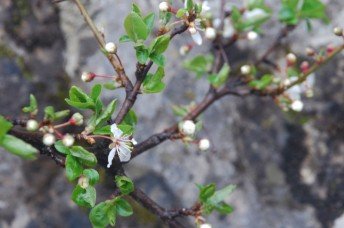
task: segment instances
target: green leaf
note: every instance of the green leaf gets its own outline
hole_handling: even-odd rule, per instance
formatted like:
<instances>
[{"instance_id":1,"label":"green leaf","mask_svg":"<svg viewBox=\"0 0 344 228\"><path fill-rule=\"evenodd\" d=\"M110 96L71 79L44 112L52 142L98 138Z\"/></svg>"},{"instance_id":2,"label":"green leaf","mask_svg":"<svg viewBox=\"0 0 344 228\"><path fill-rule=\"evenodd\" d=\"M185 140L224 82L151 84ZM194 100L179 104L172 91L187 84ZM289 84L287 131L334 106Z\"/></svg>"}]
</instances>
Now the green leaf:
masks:
<instances>
[{"instance_id":1,"label":"green leaf","mask_svg":"<svg viewBox=\"0 0 344 228\"><path fill-rule=\"evenodd\" d=\"M234 185L229 185L225 187L224 188L217 191L209 198L209 202L213 205L215 205L221 202L222 201L235 190L236 186Z\"/></svg>"},{"instance_id":2,"label":"green leaf","mask_svg":"<svg viewBox=\"0 0 344 228\"><path fill-rule=\"evenodd\" d=\"M189 110L185 107L180 106L176 105L173 105L172 108L173 113L177 116L184 117L187 115L188 111Z\"/></svg>"},{"instance_id":3,"label":"green leaf","mask_svg":"<svg viewBox=\"0 0 344 228\"><path fill-rule=\"evenodd\" d=\"M133 40L127 35L123 35L119 38L119 42L122 43L129 42Z\"/></svg>"},{"instance_id":4,"label":"green leaf","mask_svg":"<svg viewBox=\"0 0 344 228\"><path fill-rule=\"evenodd\" d=\"M65 164L66 168L65 167L67 179L70 181L72 181L79 177L82 173L83 169L79 161L71 155L67 155Z\"/></svg>"},{"instance_id":5,"label":"green leaf","mask_svg":"<svg viewBox=\"0 0 344 228\"><path fill-rule=\"evenodd\" d=\"M117 197L115 200L116 208L118 216L119 215L125 217L131 216L133 214L133 210L129 202L124 199L120 197Z\"/></svg>"},{"instance_id":6,"label":"green leaf","mask_svg":"<svg viewBox=\"0 0 344 228\"><path fill-rule=\"evenodd\" d=\"M165 76L164 69L165 68L159 67L154 75L152 74L147 74L147 75L143 83L143 92L146 93L156 93L160 92L165 88L165 84L162 82L162 78Z\"/></svg>"},{"instance_id":7,"label":"green leaf","mask_svg":"<svg viewBox=\"0 0 344 228\"><path fill-rule=\"evenodd\" d=\"M68 116L69 116L70 112L70 110L63 110L61 111L55 112L55 116L54 120L56 120L54 121L62 119Z\"/></svg>"},{"instance_id":8,"label":"green leaf","mask_svg":"<svg viewBox=\"0 0 344 228\"><path fill-rule=\"evenodd\" d=\"M126 31L128 36L135 42L136 42L139 40L146 40L147 37L149 33L148 27L147 26L143 20L137 13L133 12L132 12L125 18L124 25Z\"/></svg>"},{"instance_id":9,"label":"green leaf","mask_svg":"<svg viewBox=\"0 0 344 228\"><path fill-rule=\"evenodd\" d=\"M133 3L132 6L132 11L136 13L141 16L141 10L137 4Z\"/></svg>"},{"instance_id":10,"label":"green leaf","mask_svg":"<svg viewBox=\"0 0 344 228\"><path fill-rule=\"evenodd\" d=\"M104 126L100 128L96 128L93 132L93 134L98 135L110 135L111 133L110 125L105 125L107 126Z\"/></svg>"},{"instance_id":11,"label":"green leaf","mask_svg":"<svg viewBox=\"0 0 344 228\"><path fill-rule=\"evenodd\" d=\"M225 63L218 74L217 75L213 75L209 77L209 80L213 86L217 88L224 84L226 82L230 72L230 68L228 64L226 63Z\"/></svg>"},{"instance_id":12,"label":"green leaf","mask_svg":"<svg viewBox=\"0 0 344 228\"><path fill-rule=\"evenodd\" d=\"M166 61L164 56L161 54L159 55L150 55L150 59L157 65L160 67L164 67Z\"/></svg>"},{"instance_id":13,"label":"green leaf","mask_svg":"<svg viewBox=\"0 0 344 228\"><path fill-rule=\"evenodd\" d=\"M23 108L22 111L26 113L30 113L34 115L36 115L38 111L37 101L34 95L32 94L30 94L30 102L29 106Z\"/></svg>"},{"instance_id":14,"label":"green leaf","mask_svg":"<svg viewBox=\"0 0 344 228\"><path fill-rule=\"evenodd\" d=\"M78 205L82 207L86 207L91 208L95 206L96 198L96 191L94 187L93 186L89 186L85 189L80 186L81 185L76 185L72 193L71 199Z\"/></svg>"},{"instance_id":15,"label":"green leaf","mask_svg":"<svg viewBox=\"0 0 344 228\"><path fill-rule=\"evenodd\" d=\"M103 228L110 224L110 225L114 226L116 221L116 206L110 201L105 201L107 202L102 202L93 207L91 211L90 210L89 218L94 228Z\"/></svg>"},{"instance_id":16,"label":"green leaf","mask_svg":"<svg viewBox=\"0 0 344 228\"><path fill-rule=\"evenodd\" d=\"M185 4L187 10L189 11L193 10L194 5L193 0L184 0L186 1Z\"/></svg>"},{"instance_id":17,"label":"green leaf","mask_svg":"<svg viewBox=\"0 0 344 228\"><path fill-rule=\"evenodd\" d=\"M70 105L77 108L82 109L90 109L94 110L95 108L95 103L91 97L90 97L79 88L75 86L72 86L69 92L69 98L65 99L66 102Z\"/></svg>"},{"instance_id":18,"label":"green leaf","mask_svg":"<svg viewBox=\"0 0 344 228\"><path fill-rule=\"evenodd\" d=\"M234 211L233 207L229 205L224 202L220 202L222 203L217 204L214 209L220 213L223 214L229 214L233 212Z\"/></svg>"},{"instance_id":19,"label":"green leaf","mask_svg":"<svg viewBox=\"0 0 344 228\"><path fill-rule=\"evenodd\" d=\"M182 18L187 12L187 10L183 8L182 8L178 10L176 14L177 19L178 18Z\"/></svg>"},{"instance_id":20,"label":"green leaf","mask_svg":"<svg viewBox=\"0 0 344 228\"><path fill-rule=\"evenodd\" d=\"M150 56L153 56L160 55L165 52L165 51L168 47L170 40L170 35L163 35L158 37L151 43L149 50Z\"/></svg>"},{"instance_id":21,"label":"green leaf","mask_svg":"<svg viewBox=\"0 0 344 228\"><path fill-rule=\"evenodd\" d=\"M195 73L196 73L197 77L200 77L206 73L211 69L213 62L214 59L212 55L199 55L193 58L194 59L184 61L183 66L186 69Z\"/></svg>"},{"instance_id":22,"label":"green leaf","mask_svg":"<svg viewBox=\"0 0 344 228\"><path fill-rule=\"evenodd\" d=\"M116 100L114 100L110 102L106 108L97 119L96 122L97 127L98 125L102 125L103 124L110 119L112 115L115 110L116 106Z\"/></svg>"},{"instance_id":23,"label":"green leaf","mask_svg":"<svg viewBox=\"0 0 344 228\"><path fill-rule=\"evenodd\" d=\"M262 90L264 89L272 83L273 79L273 75L268 74L264 75L261 79L251 81L249 84L249 86L253 87L257 89Z\"/></svg>"},{"instance_id":24,"label":"green leaf","mask_svg":"<svg viewBox=\"0 0 344 228\"><path fill-rule=\"evenodd\" d=\"M99 174L96 170L92 169L86 169L83 171L83 175L88 178L90 186L91 185L95 185L99 180Z\"/></svg>"},{"instance_id":25,"label":"green leaf","mask_svg":"<svg viewBox=\"0 0 344 228\"><path fill-rule=\"evenodd\" d=\"M0 143L4 137L9 130L13 127L12 123L8 121L2 116L0 114Z\"/></svg>"},{"instance_id":26,"label":"green leaf","mask_svg":"<svg viewBox=\"0 0 344 228\"><path fill-rule=\"evenodd\" d=\"M286 6L282 6L282 7L278 14L278 19L282 22L283 22L289 25L296 25L298 22L298 16L296 10L291 8L292 7Z\"/></svg>"},{"instance_id":27,"label":"green leaf","mask_svg":"<svg viewBox=\"0 0 344 228\"><path fill-rule=\"evenodd\" d=\"M29 144L20 139L15 137L11 135L5 135L1 138L3 139L0 142L0 146L12 154L19 156L24 159L31 160L35 159L37 154L38 154L38 150ZM8 129L8 124L7 127Z\"/></svg>"},{"instance_id":28,"label":"green leaf","mask_svg":"<svg viewBox=\"0 0 344 228\"><path fill-rule=\"evenodd\" d=\"M210 185L203 186L199 186L200 191L199 196L200 201L202 202L206 202L210 197L214 195L216 189L216 185L214 184L208 184Z\"/></svg>"},{"instance_id":29,"label":"green leaf","mask_svg":"<svg viewBox=\"0 0 344 228\"><path fill-rule=\"evenodd\" d=\"M147 27L149 32L148 31L149 35L153 29L154 25L155 18L155 14L153 13L148 14L144 19L143 19Z\"/></svg>"},{"instance_id":30,"label":"green leaf","mask_svg":"<svg viewBox=\"0 0 344 228\"><path fill-rule=\"evenodd\" d=\"M303 4L300 11L300 16L303 18L318 19L322 19L326 21L328 20L327 16L326 15L326 6L319 0L304 0Z\"/></svg>"},{"instance_id":31,"label":"green leaf","mask_svg":"<svg viewBox=\"0 0 344 228\"><path fill-rule=\"evenodd\" d=\"M55 149L59 152L63 154L67 154L66 155L70 154L69 147L64 146L61 140L60 140L56 142L55 141L54 147L55 145Z\"/></svg>"},{"instance_id":32,"label":"green leaf","mask_svg":"<svg viewBox=\"0 0 344 228\"><path fill-rule=\"evenodd\" d=\"M116 84L113 82L107 82L109 83L104 83L103 86L104 88L110 90L114 90L118 88Z\"/></svg>"},{"instance_id":33,"label":"green leaf","mask_svg":"<svg viewBox=\"0 0 344 228\"><path fill-rule=\"evenodd\" d=\"M119 189L120 189L121 193L125 195L130 194L133 190L134 192L134 185L131 179L125 176L116 176L115 179L116 184Z\"/></svg>"},{"instance_id":34,"label":"green leaf","mask_svg":"<svg viewBox=\"0 0 344 228\"><path fill-rule=\"evenodd\" d=\"M125 124L129 125L134 126L137 124L138 120L136 113L131 109L126 115L123 120L122 123Z\"/></svg>"},{"instance_id":35,"label":"green leaf","mask_svg":"<svg viewBox=\"0 0 344 228\"><path fill-rule=\"evenodd\" d=\"M130 125L123 124L119 124L121 125L118 125L118 128L122 131L124 135L132 135L134 132L134 127Z\"/></svg>"},{"instance_id":36,"label":"green leaf","mask_svg":"<svg viewBox=\"0 0 344 228\"><path fill-rule=\"evenodd\" d=\"M141 64L145 64L147 61L149 57L149 50L145 47L143 46L145 45L141 45L136 47L135 46L136 53L136 57L139 63Z\"/></svg>"},{"instance_id":37,"label":"green leaf","mask_svg":"<svg viewBox=\"0 0 344 228\"><path fill-rule=\"evenodd\" d=\"M44 112L45 114L44 119L50 120L53 121L55 117L55 114L54 107L50 106L46 106L48 107L45 107Z\"/></svg>"},{"instance_id":38,"label":"green leaf","mask_svg":"<svg viewBox=\"0 0 344 228\"><path fill-rule=\"evenodd\" d=\"M97 159L93 153L91 153L82 147L80 146L74 146L70 148L70 152L73 157L77 158L79 162L87 166L91 167L96 165L97 163Z\"/></svg>"},{"instance_id":39,"label":"green leaf","mask_svg":"<svg viewBox=\"0 0 344 228\"><path fill-rule=\"evenodd\" d=\"M102 90L102 86L99 84L97 84L92 87L90 97L94 100L92 101L96 102L100 95Z\"/></svg>"}]
</instances>

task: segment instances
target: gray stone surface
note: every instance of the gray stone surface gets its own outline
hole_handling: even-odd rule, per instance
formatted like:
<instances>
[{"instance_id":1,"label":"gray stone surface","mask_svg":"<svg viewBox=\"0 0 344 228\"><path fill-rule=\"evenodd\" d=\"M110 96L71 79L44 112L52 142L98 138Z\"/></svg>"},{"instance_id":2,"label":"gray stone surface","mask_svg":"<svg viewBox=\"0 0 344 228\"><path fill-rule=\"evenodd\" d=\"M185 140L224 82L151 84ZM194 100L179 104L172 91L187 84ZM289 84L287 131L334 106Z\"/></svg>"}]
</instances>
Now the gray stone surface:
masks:
<instances>
[{"instance_id":1,"label":"gray stone surface","mask_svg":"<svg viewBox=\"0 0 344 228\"><path fill-rule=\"evenodd\" d=\"M208 220L215 228L236 227L242 228L289 227L304 228L331 227L342 228L344 205L344 162L344 105L344 63L342 54L316 74L315 98L305 100L305 111L296 117L291 117L281 112L270 99L228 97L218 102L203 115L205 130L200 134L210 138L213 144L213 151L206 153L199 153L192 147L185 148L180 142L167 142L137 158L126 167L130 176L154 199L167 208L191 205L196 199L197 189L194 184L216 182L220 187L230 183L238 184L238 188L227 201L235 207L235 212L227 217L212 215ZM79 78L80 72L87 70L101 73L112 74L113 70L99 51L93 38L76 9L66 2L54 7L44 0L19 1L0 0L0 43L2 51L5 47L11 55L0 56L0 91L7 96L0 99L0 112L4 115L18 115L30 92L36 94L42 106L52 104L62 107L58 102L67 90L69 81L84 87ZM0 227L60 227L62 222L65 227L88 227L87 215L68 199L73 185L67 184L62 171L51 161L43 157L37 161L28 163L1 151L0 156ZM140 96L134 108L140 119L135 138L140 141L168 126L176 120L170 108L172 104L187 104L195 98L198 102L208 87L205 80L196 80L180 68L178 49L190 37L186 35L176 39L167 54L169 58L166 77L169 86L162 95L150 95ZM99 1L85 1L98 26L103 28L107 41L116 41L123 34L122 21L130 6L130 1L103 0ZM331 33L331 25L315 24L315 30L308 34L303 26L298 27L287 40L292 50L301 55L307 45L316 46L339 42ZM245 63L245 56L252 56L256 53L262 53L280 27L277 23L270 23L266 28L266 36L254 43L239 42L238 47L229 51L230 57L239 56L234 64ZM161 223L135 204L137 217L121 219L118 227L161 227ZM128 74L132 77L135 68L134 53L128 44L118 47ZM343 1L328 1L328 11L335 25L343 25ZM111 194L111 180L106 182L99 190L100 200ZM156 6L156 1L139 1L145 11ZM123 92L111 92L104 94L105 101L115 96L123 100ZM310 119L303 126L299 123L302 118ZM191 54L207 50L206 46L199 50L193 50ZM282 52L274 58L281 58ZM275 1L267 1L273 6ZM216 6L219 1L212 1Z\"/></svg>"}]
</instances>

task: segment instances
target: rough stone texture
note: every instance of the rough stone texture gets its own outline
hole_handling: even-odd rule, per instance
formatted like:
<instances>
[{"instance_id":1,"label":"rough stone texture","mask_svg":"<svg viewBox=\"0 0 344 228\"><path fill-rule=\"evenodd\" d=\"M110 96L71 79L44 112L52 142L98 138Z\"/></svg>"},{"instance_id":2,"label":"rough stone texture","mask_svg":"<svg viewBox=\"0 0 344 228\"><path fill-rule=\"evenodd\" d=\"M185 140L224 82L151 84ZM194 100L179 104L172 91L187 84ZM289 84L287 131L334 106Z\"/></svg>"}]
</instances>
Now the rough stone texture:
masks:
<instances>
[{"instance_id":1,"label":"rough stone texture","mask_svg":"<svg viewBox=\"0 0 344 228\"><path fill-rule=\"evenodd\" d=\"M209 153L199 153L192 147L185 148L180 142L167 142L137 158L126 167L129 175L135 179L136 184L145 190L152 198L168 208L191 205L195 201L197 190L193 183L203 183L216 182L220 187L230 183L238 184L238 188L228 200L235 208L235 212L230 216L225 217L214 214L208 219L216 227L298 227L343 227L344 190L344 117L344 66L343 55L339 55L335 60L316 73L315 98L305 100L305 111L296 117L283 114L274 104L271 99L227 97L217 103L203 115L205 131L200 134L212 140L213 148ZM36 94L42 106L52 104L62 107L57 101L66 93L69 80L84 87L79 78L80 72L86 70L110 74L114 72L97 48L95 41L75 8L69 2L61 3L58 8L43 0L23 1L0 0L0 42L1 50L0 61L0 91L7 96L0 98L1 115L18 115L30 92ZM60 227L62 222L65 227L89 227L87 216L68 199L73 186L67 183L60 169L51 161L43 157L37 161L28 163L1 151L0 156L0 227ZM201 79L197 81L180 68L178 48L190 36L186 35L176 39L167 54L169 58L166 80L168 87L162 95L146 95L140 97L135 108L140 120L135 137L139 142L151 134L160 131L175 121L170 106L174 104L187 104L195 98L198 102L207 89L207 83ZM117 41L123 32L122 23L124 15L130 8L130 1L101 0L96 2L85 1L98 26L103 27L107 41ZM315 23L315 30L307 35L304 26L299 26L286 41L283 48L290 48L300 55L308 44L315 47L340 40L331 35L331 26ZM262 53L281 26L272 22L266 26L266 36L254 43L239 42L238 47L228 50L229 58L235 60L234 65L244 63L246 56L254 56L256 52ZM129 219L120 219L118 227L161 227L161 222L135 204L136 216ZM333 24L343 26L344 14L343 1L327 1ZM129 44L124 44L119 51L128 74L132 76L134 69L134 54ZM108 180L99 190L99 200L111 195L112 182ZM156 0L141 3L145 12L156 7ZM123 92L111 92L105 94L105 101L115 96L123 99ZM299 124L304 118L308 119L307 124ZM203 51L194 49L191 54ZM281 51L274 58L283 56ZM219 1L214 1L215 9ZM272 6L274 1L268 1Z\"/></svg>"}]
</instances>

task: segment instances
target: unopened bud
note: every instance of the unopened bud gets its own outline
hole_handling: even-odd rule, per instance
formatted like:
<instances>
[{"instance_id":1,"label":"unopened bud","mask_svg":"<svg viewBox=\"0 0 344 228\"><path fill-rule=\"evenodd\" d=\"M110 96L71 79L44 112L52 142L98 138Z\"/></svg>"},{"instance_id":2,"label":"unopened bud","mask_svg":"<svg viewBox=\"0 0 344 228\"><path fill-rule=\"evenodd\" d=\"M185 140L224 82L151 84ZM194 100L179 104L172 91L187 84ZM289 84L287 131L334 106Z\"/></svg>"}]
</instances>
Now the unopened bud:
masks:
<instances>
[{"instance_id":1,"label":"unopened bud","mask_svg":"<svg viewBox=\"0 0 344 228\"><path fill-rule=\"evenodd\" d=\"M31 119L27 121L26 126L27 131L36 131L38 129L39 125L37 121L32 119Z\"/></svg>"},{"instance_id":2,"label":"unopened bud","mask_svg":"<svg viewBox=\"0 0 344 228\"><path fill-rule=\"evenodd\" d=\"M286 58L287 62L287 65L290 66L294 65L296 63L297 59L296 55L292 53L288 53L290 54L287 54Z\"/></svg>"},{"instance_id":3,"label":"unopened bud","mask_svg":"<svg viewBox=\"0 0 344 228\"><path fill-rule=\"evenodd\" d=\"M326 50L327 54L331 54L335 49L335 47L331 44L328 45Z\"/></svg>"},{"instance_id":4,"label":"unopened bud","mask_svg":"<svg viewBox=\"0 0 344 228\"><path fill-rule=\"evenodd\" d=\"M64 136L62 140L63 145L67 147L71 147L74 143L75 140L73 136L69 134L68 134L64 135Z\"/></svg>"},{"instance_id":5,"label":"unopened bud","mask_svg":"<svg viewBox=\"0 0 344 228\"><path fill-rule=\"evenodd\" d=\"M300 66L300 68L302 72L302 73L306 73L309 69L309 63L307 61L303 61Z\"/></svg>"},{"instance_id":6,"label":"unopened bud","mask_svg":"<svg viewBox=\"0 0 344 228\"><path fill-rule=\"evenodd\" d=\"M200 225L200 228L212 228L211 224L205 223L204 223Z\"/></svg>"},{"instance_id":7,"label":"unopened bud","mask_svg":"<svg viewBox=\"0 0 344 228\"><path fill-rule=\"evenodd\" d=\"M162 12L167 12L170 8L169 3L167 2L161 2L159 5L159 10Z\"/></svg>"},{"instance_id":8,"label":"unopened bud","mask_svg":"<svg viewBox=\"0 0 344 228\"><path fill-rule=\"evenodd\" d=\"M337 36L343 36L344 34L343 33L343 29L339 27L335 27L333 30L333 33Z\"/></svg>"},{"instance_id":9,"label":"unopened bud","mask_svg":"<svg viewBox=\"0 0 344 228\"><path fill-rule=\"evenodd\" d=\"M243 67L242 65L240 69L241 73L241 74L246 75L250 74L251 72L251 66L247 65L243 65Z\"/></svg>"},{"instance_id":10,"label":"unopened bud","mask_svg":"<svg viewBox=\"0 0 344 228\"><path fill-rule=\"evenodd\" d=\"M74 113L72 117L70 118L69 123L71 125L81 126L83 123L83 116L79 113Z\"/></svg>"},{"instance_id":11,"label":"unopened bud","mask_svg":"<svg viewBox=\"0 0 344 228\"><path fill-rule=\"evenodd\" d=\"M185 134L188 135L193 135L195 133L196 127L195 123L194 122L190 120L185 120L187 121L184 121L181 125L180 131Z\"/></svg>"},{"instance_id":12,"label":"unopened bud","mask_svg":"<svg viewBox=\"0 0 344 228\"><path fill-rule=\"evenodd\" d=\"M87 177L83 176L81 176L78 180L78 184L81 188L86 189L89 185L89 181Z\"/></svg>"},{"instance_id":13,"label":"unopened bud","mask_svg":"<svg viewBox=\"0 0 344 228\"><path fill-rule=\"evenodd\" d=\"M311 56L310 57L315 55L315 53L314 49L313 49L309 47L307 49L306 47L306 52L307 56Z\"/></svg>"},{"instance_id":14,"label":"unopened bud","mask_svg":"<svg viewBox=\"0 0 344 228\"><path fill-rule=\"evenodd\" d=\"M180 47L179 51L180 55L184 56L188 53L189 53L191 49L190 45L184 45Z\"/></svg>"},{"instance_id":15,"label":"unopened bud","mask_svg":"<svg viewBox=\"0 0 344 228\"><path fill-rule=\"evenodd\" d=\"M83 72L81 76L82 81L87 82L88 82L92 81L95 77L96 75L94 73L90 72Z\"/></svg>"},{"instance_id":16,"label":"unopened bud","mask_svg":"<svg viewBox=\"0 0 344 228\"><path fill-rule=\"evenodd\" d=\"M199 142L199 149L203 151L208 150L210 147L210 143L208 139L201 139Z\"/></svg>"},{"instance_id":17,"label":"unopened bud","mask_svg":"<svg viewBox=\"0 0 344 228\"><path fill-rule=\"evenodd\" d=\"M190 26L188 30L189 30L189 31L192 35L197 33L197 31L195 27L194 26Z\"/></svg>"},{"instance_id":18,"label":"unopened bud","mask_svg":"<svg viewBox=\"0 0 344 228\"><path fill-rule=\"evenodd\" d=\"M116 44L112 42L108 42L107 44L106 42L105 49L106 51L111 54L115 54L117 52L117 48Z\"/></svg>"},{"instance_id":19,"label":"unopened bud","mask_svg":"<svg viewBox=\"0 0 344 228\"><path fill-rule=\"evenodd\" d=\"M205 37L209 40L213 40L215 39L217 34L216 35L216 31L215 29L211 27L207 27L205 31Z\"/></svg>"},{"instance_id":20,"label":"unopened bud","mask_svg":"<svg viewBox=\"0 0 344 228\"><path fill-rule=\"evenodd\" d=\"M253 31L251 31L247 33L247 39L251 41L256 40L258 37L258 33Z\"/></svg>"},{"instance_id":21,"label":"unopened bud","mask_svg":"<svg viewBox=\"0 0 344 228\"><path fill-rule=\"evenodd\" d=\"M304 106L303 102L299 100L294 101L291 105L291 109L296 112L301 112L303 110L303 106Z\"/></svg>"},{"instance_id":22,"label":"unopened bud","mask_svg":"<svg viewBox=\"0 0 344 228\"><path fill-rule=\"evenodd\" d=\"M44 135L43 138L43 144L47 146L52 146L55 142L56 139L54 135L50 133L48 133Z\"/></svg>"}]
</instances>

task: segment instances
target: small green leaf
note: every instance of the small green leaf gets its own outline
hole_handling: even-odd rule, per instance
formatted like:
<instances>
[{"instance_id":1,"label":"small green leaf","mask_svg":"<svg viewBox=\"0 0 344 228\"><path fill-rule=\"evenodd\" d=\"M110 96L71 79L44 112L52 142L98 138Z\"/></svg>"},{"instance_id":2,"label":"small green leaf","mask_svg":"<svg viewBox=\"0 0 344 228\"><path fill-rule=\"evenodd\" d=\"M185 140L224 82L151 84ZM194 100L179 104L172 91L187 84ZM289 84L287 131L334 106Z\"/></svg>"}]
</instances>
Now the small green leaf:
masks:
<instances>
[{"instance_id":1,"label":"small green leaf","mask_svg":"<svg viewBox=\"0 0 344 228\"><path fill-rule=\"evenodd\" d=\"M149 32L147 33L151 33L152 29L153 30L155 18L155 14L153 13L151 13L147 15L144 19L144 21L147 27Z\"/></svg>"},{"instance_id":2,"label":"small green leaf","mask_svg":"<svg viewBox=\"0 0 344 228\"><path fill-rule=\"evenodd\" d=\"M111 134L110 125L105 125L107 126L104 126L100 128L96 128L93 132L93 134L98 135L109 135Z\"/></svg>"},{"instance_id":3,"label":"small green leaf","mask_svg":"<svg viewBox=\"0 0 344 228\"><path fill-rule=\"evenodd\" d=\"M216 189L216 185L214 184L210 184L205 186L201 186L199 187L200 189L199 198L201 202L206 202L210 197L214 195Z\"/></svg>"},{"instance_id":4,"label":"small green leaf","mask_svg":"<svg viewBox=\"0 0 344 228\"><path fill-rule=\"evenodd\" d=\"M184 61L183 65L185 69L186 69L195 73L196 73L197 77L200 77L206 73L211 69L213 62L214 59L212 55L199 55L193 58L194 59Z\"/></svg>"},{"instance_id":5,"label":"small green leaf","mask_svg":"<svg viewBox=\"0 0 344 228\"><path fill-rule=\"evenodd\" d=\"M70 152L73 157L77 158L79 162L87 166L91 167L96 165L97 163L97 159L93 153L91 153L82 147L80 146L74 146L70 148Z\"/></svg>"},{"instance_id":6,"label":"small green leaf","mask_svg":"<svg viewBox=\"0 0 344 228\"><path fill-rule=\"evenodd\" d=\"M129 38L135 42L136 42L139 40L146 40L147 37L149 33L149 31L147 26L143 20L137 13L133 12L132 12L125 18L124 25L126 31L128 36L131 37Z\"/></svg>"},{"instance_id":7,"label":"small green leaf","mask_svg":"<svg viewBox=\"0 0 344 228\"><path fill-rule=\"evenodd\" d=\"M67 179L70 181L72 181L79 177L82 173L83 169L79 161L71 155L67 155L65 164L66 168L65 167Z\"/></svg>"},{"instance_id":8,"label":"small green leaf","mask_svg":"<svg viewBox=\"0 0 344 228\"><path fill-rule=\"evenodd\" d=\"M164 67L165 65L165 61L166 63L165 57L161 54L159 55L151 55L149 56L152 61L157 65L160 67Z\"/></svg>"},{"instance_id":9,"label":"small green leaf","mask_svg":"<svg viewBox=\"0 0 344 228\"><path fill-rule=\"evenodd\" d=\"M163 76L164 78L164 69L161 67L159 67L154 75L152 74L147 74L147 75L143 83L143 92L148 93L156 93L160 92L165 88L165 84L162 81Z\"/></svg>"},{"instance_id":10,"label":"small green leaf","mask_svg":"<svg viewBox=\"0 0 344 228\"><path fill-rule=\"evenodd\" d=\"M52 122L55 118L55 114L54 107L50 106L46 106L48 107L45 107L44 112L45 114L44 119L51 120Z\"/></svg>"},{"instance_id":11,"label":"small green leaf","mask_svg":"<svg viewBox=\"0 0 344 228\"><path fill-rule=\"evenodd\" d=\"M153 56L160 55L165 52L165 51L168 47L170 40L170 35L163 35L158 37L151 43L149 50L150 56Z\"/></svg>"},{"instance_id":12,"label":"small green leaf","mask_svg":"<svg viewBox=\"0 0 344 228\"><path fill-rule=\"evenodd\" d=\"M30 94L30 102L29 106L23 108L22 111L26 113L30 113L34 115L36 115L38 111L37 101L34 95L32 94Z\"/></svg>"},{"instance_id":13,"label":"small green leaf","mask_svg":"<svg viewBox=\"0 0 344 228\"><path fill-rule=\"evenodd\" d=\"M209 202L214 205L215 205L221 202L222 201L236 189L236 186L234 185L229 185L225 187L224 188L217 191L209 198Z\"/></svg>"},{"instance_id":14,"label":"small green leaf","mask_svg":"<svg viewBox=\"0 0 344 228\"><path fill-rule=\"evenodd\" d=\"M105 201L107 202L102 202L93 207L91 211L90 210L89 218L94 228L103 228L110 224L112 226L114 226L116 221L116 206L110 201Z\"/></svg>"},{"instance_id":15,"label":"small green leaf","mask_svg":"<svg viewBox=\"0 0 344 228\"><path fill-rule=\"evenodd\" d=\"M69 116L70 112L70 110L63 110L61 111L55 112L55 116L54 120L56 120L54 121L62 119L68 116Z\"/></svg>"},{"instance_id":16,"label":"small green leaf","mask_svg":"<svg viewBox=\"0 0 344 228\"><path fill-rule=\"evenodd\" d=\"M228 63L224 64L220 71L216 76L214 75L209 77L209 80L213 86L217 88L224 84L226 82L229 75L230 69L229 65L227 64Z\"/></svg>"},{"instance_id":17,"label":"small green leaf","mask_svg":"<svg viewBox=\"0 0 344 228\"><path fill-rule=\"evenodd\" d=\"M193 10L194 5L193 0L184 0L186 1L185 4L186 7L185 8L189 11Z\"/></svg>"},{"instance_id":18,"label":"small green leaf","mask_svg":"<svg viewBox=\"0 0 344 228\"><path fill-rule=\"evenodd\" d=\"M125 195L130 194L133 190L134 192L134 185L131 179L125 176L116 176L115 179L116 184L119 189L120 189L121 193Z\"/></svg>"},{"instance_id":19,"label":"small green leaf","mask_svg":"<svg viewBox=\"0 0 344 228\"><path fill-rule=\"evenodd\" d=\"M123 124L119 124L121 125L118 125L118 128L122 131L124 135L132 135L134 131L134 127L130 125Z\"/></svg>"},{"instance_id":20,"label":"small green leaf","mask_svg":"<svg viewBox=\"0 0 344 228\"><path fill-rule=\"evenodd\" d=\"M182 8L178 10L176 14L177 19L178 18L182 18L187 12L187 10L183 8Z\"/></svg>"},{"instance_id":21,"label":"small green leaf","mask_svg":"<svg viewBox=\"0 0 344 228\"><path fill-rule=\"evenodd\" d=\"M136 13L141 16L141 10L139 6L137 4L133 3L132 6L132 11Z\"/></svg>"},{"instance_id":22,"label":"small green leaf","mask_svg":"<svg viewBox=\"0 0 344 228\"><path fill-rule=\"evenodd\" d=\"M143 46L145 45L141 45L136 47L135 46L136 53L136 57L139 63L141 64L145 64L147 61L149 57L149 50L145 47Z\"/></svg>"},{"instance_id":23,"label":"small green leaf","mask_svg":"<svg viewBox=\"0 0 344 228\"><path fill-rule=\"evenodd\" d=\"M99 84L97 84L92 87L90 97L94 100L92 101L96 102L100 95L102 90L102 86Z\"/></svg>"},{"instance_id":24,"label":"small green leaf","mask_svg":"<svg viewBox=\"0 0 344 228\"><path fill-rule=\"evenodd\" d=\"M96 122L97 127L98 125L102 125L103 124L110 119L112 115L115 110L116 106L116 100L114 100L110 102L106 108L97 119Z\"/></svg>"},{"instance_id":25,"label":"small green leaf","mask_svg":"<svg viewBox=\"0 0 344 228\"><path fill-rule=\"evenodd\" d=\"M96 191L94 187L93 186L89 186L85 189L78 185L77 184L73 191L71 197L74 202L78 205L82 207L86 207L91 208L95 206L96 198Z\"/></svg>"},{"instance_id":26,"label":"small green leaf","mask_svg":"<svg viewBox=\"0 0 344 228\"><path fill-rule=\"evenodd\" d=\"M0 114L0 143L4 137L9 130L13 127L12 123L8 121L2 116Z\"/></svg>"},{"instance_id":27,"label":"small green leaf","mask_svg":"<svg viewBox=\"0 0 344 228\"><path fill-rule=\"evenodd\" d=\"M129 42L133 40L127 35L123 35L119 38L119 42L122 43Z\"/></svg>"},{"instance_id":28,"label":"small green leaf","mask_svg":"<svg viewBox=\"0 0 344 228\"><path fill-rule=\"evenodd\" d=\"M272 83L273 79L273 75L268 74L264 75L261 79L251 81L249 84L249 86L253 87L257 89L262 90L264 89Z\"/></svg>"},{"instance_id":29,"label":"small green leaf","mask_svg":"<svg viewBox=\"0 0 344 228\"><path fill-rule=\"evenodd\" d=\"M131 216L133 214L133 210L129 202L124 199L120 197L117 197L115 200L116 208L118 216L119 215L125 217Z\"/></svg>"},{"instance_id":30,"label":"small green leaf","mask_svg":"<svg viewBox=\"0 0 344 228\"><path fill-rule=\"evenodd\" d=\"M29 144L20 139L15 137L11 135L4 135L2 138L1 142L0 140L0 146L2 147L9 152L13 154L21 157L24 159L31 160L35 159L37 154L38 154L38 150Z\"/></svg>"},{"instance_id":31,"label":"small green leaf","mask_svg":"<svg viewBox=\"0 0 344 228\"><path fill-rule=\"evenodd\" d=\"M218 205L216 205L214 209L220 213L223 214L229 214L233 212L234 211L233 207L229 205L224 202L219 203Z\"/></svg>"},{"instance_id":32,"label":"small green leaf","mask_svg":"<svg viewBox=\"0 0 344 228\"><path fill-rule=\"evenodd\" d=\"M61 140L60 140L56 142L55 141L54 147L55 145L55 149L59 152L63 154L67 154L66 155L70 154L69 147L64 146Z\"/></svg>"},{"instance_id":33,"label":"small green leaf","mask_svg":"<svg viewBox=\"0 0 344 228\"><path fill-rule=\"evenodd\" d=\"M95 185L99 180L99 174L96 170L92 169L86 169L83 171L83 175L88 178L90 186L91 185Z\"/></svg>"}]
</instances>

